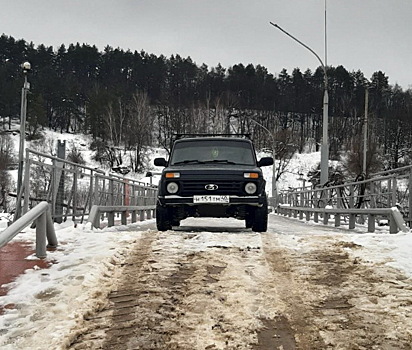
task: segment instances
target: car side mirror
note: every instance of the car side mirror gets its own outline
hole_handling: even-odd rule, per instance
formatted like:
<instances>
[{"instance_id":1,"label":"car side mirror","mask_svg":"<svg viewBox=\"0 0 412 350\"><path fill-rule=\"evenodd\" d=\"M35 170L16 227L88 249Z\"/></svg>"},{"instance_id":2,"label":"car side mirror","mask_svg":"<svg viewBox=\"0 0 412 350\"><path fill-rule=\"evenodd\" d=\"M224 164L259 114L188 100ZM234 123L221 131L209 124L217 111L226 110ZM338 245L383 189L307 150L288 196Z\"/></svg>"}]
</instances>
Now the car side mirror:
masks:
<instances>
[{"instance_id":1,"label":"car side mirror","mask_svg":"<svg viewBox=\"0 0 412 350\"><path fill-rule=\"evenodd\" d=\"M274 161L272 157L265 157L261 158L258 162L258 167L269 166L274 164Z\"/></svg>"},{"instance_id":2,"label":"car side mirror","mask_svg":"<svg viewBox=\"0 0 412 350\"><path fill-rule=\"evenodd\" d=\"M159 166L166 167L167 166L167 162L165 158L155 158L154 160L154 164L155 166Z\"/></svg>"}]
</instances>

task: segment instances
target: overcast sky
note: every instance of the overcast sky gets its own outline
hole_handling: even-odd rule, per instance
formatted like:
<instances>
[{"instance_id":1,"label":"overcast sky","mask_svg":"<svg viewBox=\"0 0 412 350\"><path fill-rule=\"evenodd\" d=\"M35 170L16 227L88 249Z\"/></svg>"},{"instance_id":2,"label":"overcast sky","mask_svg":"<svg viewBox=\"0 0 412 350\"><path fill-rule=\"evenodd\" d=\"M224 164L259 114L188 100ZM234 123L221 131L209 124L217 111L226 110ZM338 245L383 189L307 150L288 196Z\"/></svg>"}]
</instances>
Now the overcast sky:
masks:
<instances>
[{"instance_id":1,"label":"overcast sky","mask_svg":"<svg viewBox=\"0 0 412 350\"><path fill-rule=\"evenodd\" d=\"M205 62L210 68L220 63L226 68L239 63L265 66L275 76L285 67L290 74L295 66L304 71L308 68L315 70L320 64L313 54L271 25L270 21L276 23L310 47L325 61L325 0L0 0L0 32L18 39L23 39L36 45L43 44L57 49L60 44L85 43L97 46L101 51L106 45L168 56L178 54L184 57L190 56L199 66ZM412 85L412 0L327 0L327 64L334 66L343 65L348 71L361 70L369 79L374 71L382 70L388 77L391 85L397 83L405 89Z\"/></svg>"}]
</instances>

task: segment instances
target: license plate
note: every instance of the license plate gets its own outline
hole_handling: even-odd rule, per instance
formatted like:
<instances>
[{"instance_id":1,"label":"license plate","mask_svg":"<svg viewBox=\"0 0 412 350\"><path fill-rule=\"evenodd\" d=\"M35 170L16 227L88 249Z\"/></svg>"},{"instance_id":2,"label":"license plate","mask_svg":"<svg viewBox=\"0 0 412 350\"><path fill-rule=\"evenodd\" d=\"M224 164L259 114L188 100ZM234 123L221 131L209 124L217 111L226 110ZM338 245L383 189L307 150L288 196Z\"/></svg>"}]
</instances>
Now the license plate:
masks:
<instances>
[{"instance_id":1,"label":"license plate","mask_svg":"<svg viewBox=\"0 0 412 350\"><path fill-rule=\"evenodd\" d=\"M214 195L195 195L193 198L193 203L197 204L208 203L229 203L229 196L220 195L222 196Z\"/></svg>"}]
</instances>

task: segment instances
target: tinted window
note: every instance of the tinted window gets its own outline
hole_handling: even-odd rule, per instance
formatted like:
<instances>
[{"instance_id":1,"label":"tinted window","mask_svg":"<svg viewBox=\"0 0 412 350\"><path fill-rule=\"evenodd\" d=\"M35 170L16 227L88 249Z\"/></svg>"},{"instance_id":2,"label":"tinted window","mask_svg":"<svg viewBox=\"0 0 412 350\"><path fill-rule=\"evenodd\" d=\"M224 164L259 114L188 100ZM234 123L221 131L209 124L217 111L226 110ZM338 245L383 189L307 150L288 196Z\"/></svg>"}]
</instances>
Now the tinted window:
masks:
<instances>
[{"instance_id":1,"label":"tinted window","mask_svg":"<svg viewBox=\"0 0 412 350\"><path fill-rule=\"evenodd\" d=\"M200 163L220 163L231 163L247 165L255 165L255 159L251 145L247 142L228 140L219 140L207 141L196 140L192 141L176 142L170 164L175 165L181 163L199 162Z\"/></svg>"}]
</instances>

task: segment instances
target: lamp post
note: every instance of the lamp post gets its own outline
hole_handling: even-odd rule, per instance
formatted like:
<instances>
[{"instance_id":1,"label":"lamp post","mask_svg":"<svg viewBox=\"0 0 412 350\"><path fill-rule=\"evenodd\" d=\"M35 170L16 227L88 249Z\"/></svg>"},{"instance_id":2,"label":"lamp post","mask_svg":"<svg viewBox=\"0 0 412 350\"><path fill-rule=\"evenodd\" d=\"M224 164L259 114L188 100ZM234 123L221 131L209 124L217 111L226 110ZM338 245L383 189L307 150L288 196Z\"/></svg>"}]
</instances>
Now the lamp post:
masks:
<instances>
[{"instance_id":1,"label":"lamp post","mask_svg":"<svg viewBox=\"0 0 412 350\"><path fill-rule=\"evenodd\" d=\"M293 36L278 25L271 22L269 23L297 42L311 52L319 61L323 70L324 74L324 86L323 109L323 128L321 150L321 167L320 184L323 185L328 181L328 161L329 155L328 132L328 105L329 101L328 92L328 79L327 75L326 66L318 55L318 54L305 44Z\"/></svg>"},{"instance_id":2,"label":"lamp post","mask_svg":"<svg viewBox=\"0 0 412 350\"><path fill-rule=\"evenodd\" d=\"M19 155L18 169L17 192L17 199L18 199L16 207L16 220L20 215L21 211L21 207L22 185L22 178L24 163L24 158L23 160L24 152L25 133L27 106L27 94L30 88L30 84L27 80L27 74L31 69L31 65L29 62L25 62L20 66L23 70L24 78L24 84L22 89L21 102L20 132Z\"/></svg>"},{"instance_id":3,"label":"lamp post","mask_svg":"<svg viewBox=\"0 0 412 350\"><path fill-rule=\"evenodd\" d=\"M369 89L370 88L366 87L365 92L365 105L363 133L363 160L362 171L366 179L367 171L367 160L368 140L368 109L369 93Z\"/></svg>"},{"instance_id":4,"label":"lamp post","mask_svg":"<svg viewBox=\"0 0 412 350\"><path fill-rule=\"evenodd\" d=\"M249 120L250 120L265 130L270 136L272 143L272 151L273 163L274 161L272 168L272 197L274 200L274 206L276 209L277 205L277 189L276 176L275 155L275 139L273 133L266 127L260 123L253 119L249 118Z\"/></svg>"}]
</instances>

